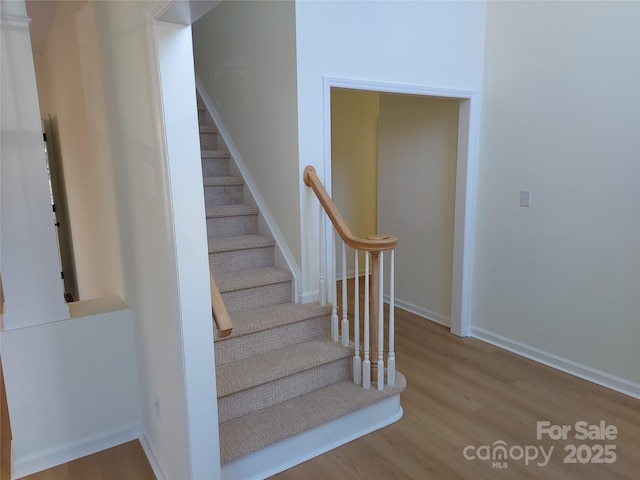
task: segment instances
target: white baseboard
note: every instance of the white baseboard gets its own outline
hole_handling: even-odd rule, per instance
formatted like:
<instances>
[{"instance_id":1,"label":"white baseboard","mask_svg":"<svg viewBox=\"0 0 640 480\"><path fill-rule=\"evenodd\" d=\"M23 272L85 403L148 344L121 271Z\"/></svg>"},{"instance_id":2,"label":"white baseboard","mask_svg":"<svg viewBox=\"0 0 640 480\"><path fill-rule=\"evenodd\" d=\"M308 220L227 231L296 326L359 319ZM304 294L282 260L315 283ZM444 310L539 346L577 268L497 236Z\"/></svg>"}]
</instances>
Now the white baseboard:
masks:
<instances>
[{"instance_id":1,"label":"white baseboard","mask_svg":"<svg viewBox=\"0 0 640 480\"><path fill-rule=\"evenodd\" d=\"M435 323L437 323L450 328L451 323L449 318L423 307L415 305L397 298L395 300L395 306L399 308L424 318ZM384 295L384 302L389 304L389 299L388 295Z\"/></svg>"},{"instance_id":2,"label":"white baseboard","mask_svg":"<svg viewBox=\"0 0 640 480\"><path fill-rule=\"evenodd\" d=\"M228 480L238 480L262 479L276 474L342 445L397 421L402 417L403 411L400 405L400 395L396 395L362 409L329 422L222 466L222 478Z\"/></svg>"},{"instance_id":3,"label":"white baseboard","mask_svg":"<svg viewBox=\"0 0 640 480\"><path fill-rule=\"evenodd\" d=\"M315 302L319 302L320 297L318 289L313 291L307 291L302 293L301 298L301 303L305 304Z\"/></svg>"},{"instance_id":4,"label":"white baseboard","mask_svg":"<svg viewBox=\"0 0 640 480\"><path fill-rule=\"evenodd\" d=\"M13 466L13 474L12 479L17 479L96 453L136 439L140 436L140 426L137 422L131 425L92 436L83 438L77 441L64 445L20 458L17 458Z\"/></svg>"},{"instance_id":5,"label":"white baseboard","mask_svg":"<svg viewBox=\"0 0 640 480\"><path fill-rule=\"evenodd\" d=\"M149 440L149 437L144 428L140 435L139 440L148 460L157 479L158 480L169 480L170 478L167 472L166 468L160 458L155 452L156 452L152 444Z\"/></svg>"},{"instance_id":6,"label":"white baseboard","mask_svg":"<svg viewBox=\"0 0 640 480\"><path fill-rule=\"evenodd\" d=\"M471 326L470 336L530 359L564 372L627 395L640 399L640 384L636 383L553 354L508 338L478 327Z\"/></svg>"}]
</instances>

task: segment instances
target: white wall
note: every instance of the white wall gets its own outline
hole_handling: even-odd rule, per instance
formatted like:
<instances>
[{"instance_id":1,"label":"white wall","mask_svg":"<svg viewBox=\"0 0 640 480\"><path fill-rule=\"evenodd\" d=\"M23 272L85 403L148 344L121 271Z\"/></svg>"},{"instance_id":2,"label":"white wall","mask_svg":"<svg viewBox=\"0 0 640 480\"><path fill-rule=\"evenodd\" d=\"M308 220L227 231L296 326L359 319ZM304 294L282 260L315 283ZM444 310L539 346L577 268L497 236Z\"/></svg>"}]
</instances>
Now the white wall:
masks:
<instances>
[{"instance_id":1,"label":"white wall","mask_svg":"<svg viewBox=\"0 0 640 480\"><path fill-rule=\"evenodd\" d=\"M165 130L171 141L177 126L165 125L158 62L168 52L158 51L153 19L168 2L89 2L76 15L78 35L89 43L79 42L83 90L91 93L92 125L108 168L103 170L115 196L114 222L115 242L122 246L122 280L118 284L121 295L131 307L129 329L119 328L114 320L107 326L80 319L2 334L3 357L13 350L12 368L6 368L7 388L17 398L38 384L40 370L63 377L78 370L80 376L105 375L107 370L116 384L139 375L139 391L129 385L115 385L125 395L140 396L139 411L133 416L140 421L141 440L158 474L168 478L188 478L201 475L205 468L217 469L218 438L214 429L203 434L202 430L217 423L212 327L208 283L203 199L189 183L201 184L198 155L181 158L172 171L167 154L176 144L165 144ZM92 413L104 416L104 422L88 422L89 433L81 428L57 432L58 437L31 429L23 411L18 410L20 430L15 436L21 464L47 460L61 452L54 447L63 443L62 452L105 447L105 439L123 438L107 428L120 428L122 417L100 408ZM31 50L13 45L3 56L3 100L5 84L15 88L32 108L33 136L28 136L29 126L18 125L16 139L37 139L41 150L41 134ZM43 167L39 184L26 175L22 186L39 193L48 218L36 222L29 197L12 203L18 212L36 225L50 225L52 250L43 252L45 259L57 261L46 186L46 173ZM179 118L177 130L193 127L190 136L197 152L196 110L194 96L193 68L188 39L181 72L190 77L192 90L178 93L192 102L192 107L179 105L178 110L189 114ZM137 370L128 356L93 361L84 357L111 345L114 353L121 353L113 343L125 346L134 340ZM41 346L50 367L29 369L23 354ZM77 419L82 422L93 398L84 391L84 380L70 392L80 393ZM31 77L20 78L21 70L5 68L5 58L31 68ZM3 279L8 309L13 278L6 275L3 250ZM7 168L3 149L3 180L20 184ZM67 399L53 394L47 401L66 409ZM7 231L3 212L3 249L15 239ZM67 358L55 348L58 336L66 348ZM24 253L38 259L32 251L15 247L15 258ZM17 280L30 282L37 294L37 284L24 274L16 276ZM170 50L175 38L161 35ZM19 400L9 401L11 409L19 409ZM45 445L52 445L53 451L36 451ZM28 47L28 28L22 30ZM3 121L6 107L14 105L3 101ZM59 285L59 264L54 271ZM16 89L21 82L29 88ZM3 208L6 190L3 183Z\"/></svg>"},{"instance_id":2,"label":"white wall","mask_svg":"<svg viewBox=\"0 0 640 480\"><path fill-rule=\"evenodd\" d=\"M377 175L379 94L374 92L340 89L333 88L331 92L331 147L333 200L352 232L357 236L364 237L378 233L377 226ZM347 276L354 275L354 256L348 251ZM338 255L337 273L340 277L342 270L342 256ZM359 270L363 270L365 266L361 265Z\"/></svg>"},{"instance_id":3,"label":"white wall","mask_svg":"<svg viewBox=\"0 0 640 480\"><path fill-rule=\"evenodd\" d=\"M120 301L122 310L2 332L2 357L7 389L7 399L10 410L16 463L14 469L17 478L139 437L139 407L138 380L131 311Z\"/></svg>"},{"instance_id":4,"label":"white wall","mask_svg":"<svg viewBox=\"0 0 640 480\"><path fill-rule=\"evenodd\" d=\"M113 295L120 292L119 277L120 260L114 214L115 208L107 155L99 141L101 133L97 131L104 104L98 96L92 76L99 76L100 72L88 68L95 50L95 32L92 28L91 10L85 2L58 2L45 48L38 56L36 70L42 117L51 115L57 126L59 148L64 175L79 294L81 300Z\"/></svg>"},{"instance_id":5,"label":"white wall","mask_svg":"<svg viewBox=\"0 0 640 480\"><path fill-rule=\"evenodd\" d=\"M168 478L208 477L218 466L216 452L218 448L212 325L208 287L206 235L197 134L197 116L192 61L190 57L190 29L154 24L153 20L167 2L100 2L94 4L104 89L109 99L103 131L107 132L111 153L125 281L125 296L133 311L136 330L140 381L142 440L156 467ZM170 60L171 55L180 57L177 65ZM176 92L175 82L185 87Z\"/></svg>"},{"instance_id":6,"label":"white wall","mask_svg":"<svg viewBox=\"0 0 640 480\"><path fill-rule=\"evenodd\" d=\"M155 30L158 41L162 91L162 104L167 142L168 170L171 195L178 282L179 303L181 311L181 336L184 347L184 367L190 464L190 478L214 479L220 476L219 438L213 342L213 331L205 209L202 185L202 169L197 117L191 27L169 23L157 22Z\"/></svg>"},{"instance_id":7,"label":"white wall","mask_svg":"<svg viewBox=\"0 0 640 480\"><path fill-rule=\"evenodd\" d=\"M0 228L1 232L0 259L6 305L4 327L9 329L69 318L69 311L65 304L50 201L35 77L27 17L23 2L4 2L0 2L0 95L2 99L0 110L0 158Z\"/></svg>"},{"instance_id":8,"label":"white wall","mask_svg":"<svg viewBox=\"0 0 640 480\"><path fill-rule=\"evenodd\" d=\"M378 174L378 232L397 235L399 239L396 256L395 291L397 305L436 321L450 326L453 249L453 235L459 101L406 95L386 95L380 95L380 116Z\"/></svg>"},{"instance_id":9,"label":"white wall","mask_svg":"<svg viewBox=\"0 0 640 480\"><path fill-rule=\"evenodd\" d=\"M182 318L179 298L174 231L172 222L168 167L164 139L157 51L154 38L153 17L165 2L92 2L99 56L94 59L103 75L102 86L107 102L101 128L109 145L117 204L117 219L122 249L124 280L123 298L131 307L134 319L140 383L142 441L151 452L152 458L169 478L188 478L190 469L187 407L181 323L188 320ZM210 378L202 382L215 381Z\"/></svg>"},{"instance_id":10,"label":"white wall","mask_svg":"<svg viewBox=\"0 0 640 480\"><path fill-rule=\"evenodd\" d=\"M295 4L290 1L226 1L217 6L208 14L193 25L194 54L197 73L267 205L295 261L301 265L299 199L301 179L298 175L298 152L296 116L296 101Z\"/></svg>"},{"instance_id":11,"label":"white wall","mask_svg":"<svg viewBox=\"0 0 640 480\"><path fill-rule=\"evenodd\" d=\"M325 150L325 106L323 76L338 77L430 87L454 88L480 91L482 82L485 16L485 4L480 2L310 2L296 2L296 34L298 107L299 155L298 182L301 182L303 169L310 164L315 167L321 180L330 188L331 179L327 176L324 168ZM302 188L301 193L301 220L303 291L307 298L317 295L318 279L318 202L308 188Z\"/></svg>"},{"instance_id":12,"label":"white wall","mask_svg":"<svg viewBox=\"0 0 640 480\"><path fill-rule=\"evenodd\" d=\"M636 2L489 2L478 193L473 296L473 323L476 328L549 353L606 374L635 382L636 394L640 394L640 350L637 343L640 336L640 118L640 5ZM519 207L519 189L533 190L531 208Z\"/></svg>"}]
</instances>

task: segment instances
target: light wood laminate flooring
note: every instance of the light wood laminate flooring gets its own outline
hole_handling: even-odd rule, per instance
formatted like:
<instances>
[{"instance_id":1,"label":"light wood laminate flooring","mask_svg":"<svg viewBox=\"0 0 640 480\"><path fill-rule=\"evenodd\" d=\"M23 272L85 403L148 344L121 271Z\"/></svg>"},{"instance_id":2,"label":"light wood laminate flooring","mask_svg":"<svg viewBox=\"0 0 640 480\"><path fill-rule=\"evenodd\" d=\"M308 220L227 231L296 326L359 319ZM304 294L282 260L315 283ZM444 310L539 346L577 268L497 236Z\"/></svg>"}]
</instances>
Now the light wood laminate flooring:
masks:
<instances>
[{"instance_id":1,"label":"light wood laminate flooring","mask_svg":"<svg viewBox=\"0 0 640 480\"><path fill-rule=\"evenodd\" d=\"M640 400L613 391L472 338L459 338L449 333L449 329L402 310L396 309L396 368L406 376L408 385L400 400L405 414L400 421L274 476L273 480L316 479L432 479L436 480L525 479L640 480ZM618 430L615 440L576 440L576 422L600 426L602 421ZM553 425L570 425L567 439L552 440L545 434L537 440L537 423L545 421ZM501 462L479 459L499 445L506 445L508 458ZM533 456L536 449L537 458L527 461L519 457L521 451ZM543 459L541 447L549 458L548 464ZM595 463L611 459L613 463Z\"/></svg>"},{"instance_id":2,"label":"light wood laminate flooring","mask_svg":"<svg viewBox=\"0 0 640 480\"><path fill-rule=\"evenodd\" d=\"M423 479L445 480L508 479L578 479L583 480L640 479L640 400L607 389L471 338L459 338L450 334L447 328L397 309L396 342L397 367L407 378L408 386L401 398L405 416L398 422L272 477L276 480ZM27 477L30 480L143 480L155 478L138 442L133 442ZM614 440L575 440L575 424L581 420L593 425L613 425L619 432ZM571 425L566 440L536 439L538 421L547 421L554 425ZM490 460L479 459L484 450L477 447L488 446L490 451L501 440L513 454L499 468ZM537 449L537 458L526 462L513 447L521 447L532 455ZM579 452L574 463L564 463L571 450L573 444ZM548 453L551 447L550 461L545 465L539 448ZM600 446L610 445L608 454L598 457ZM613 463L592 463L611 457L611 451L616 454ZM463 455L467 446L467 456L476 458L469 460Z\"/></svg>"}]
</instances>

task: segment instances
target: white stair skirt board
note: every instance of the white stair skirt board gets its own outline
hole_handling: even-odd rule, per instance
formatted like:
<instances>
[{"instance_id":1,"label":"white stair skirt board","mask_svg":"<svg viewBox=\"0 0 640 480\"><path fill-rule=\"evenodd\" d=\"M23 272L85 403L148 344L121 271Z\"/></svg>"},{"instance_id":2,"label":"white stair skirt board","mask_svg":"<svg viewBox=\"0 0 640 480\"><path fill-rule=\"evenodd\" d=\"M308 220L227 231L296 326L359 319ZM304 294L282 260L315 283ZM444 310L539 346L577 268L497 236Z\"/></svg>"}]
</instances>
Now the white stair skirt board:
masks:
<instances>
[{"instance_id":1,"label":"white stair skirt board","mask_svg":"<svg viewBox=\"0 0 640 480\"><path fill-rule=\"evenodd\" d=\"M81 439L81 440L17 459L13 466L13 472L12 479L17 479L90 455L116 446L137 439L140 434L140 425L136 423L121 428L105 432Z\"/></svg>"},{"instance_id":2,"label":"white stair skirt board","mask_svg":"<svg viewBox=\"0 0 640 480\"><path fill-rule=\"evenodd\" d=\"M403 414L403 410L400 404L400 395L396 395L311 429L229 463L222 466L222 480L234 480L241 479L245 480L262 479L276 474L372 432L387 426L399 420ZM370 419L376 419L373 423Z\"/></svg>"},{"instance_id":3,"label":"white stair skirt board","mask_svg":"<svg viewBox=\"0 0 640 480\"><path fill-rule=\"evenodd\" d=\"M487 330L477 327L471 327L470 336L548 366L618 392L640 399L640 384L616 376L573 361L505 337Z\"/></svg>"}]
</instances>

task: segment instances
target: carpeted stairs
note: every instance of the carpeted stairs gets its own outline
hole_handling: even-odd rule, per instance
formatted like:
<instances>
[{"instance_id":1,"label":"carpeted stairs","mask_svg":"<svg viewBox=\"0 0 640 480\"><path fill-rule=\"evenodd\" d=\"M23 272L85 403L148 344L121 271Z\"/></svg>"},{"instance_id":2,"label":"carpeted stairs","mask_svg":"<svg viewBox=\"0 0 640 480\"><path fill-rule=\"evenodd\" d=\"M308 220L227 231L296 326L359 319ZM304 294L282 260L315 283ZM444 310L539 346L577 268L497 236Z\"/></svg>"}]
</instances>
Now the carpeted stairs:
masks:
<instances>
[{"instance_id":1,"label":"carpeted stairs","mask_svg":"<svg viewBox=\"0 0 640 480\"><path fill-rule=\"evenodd\" d=\"M243 179L231 175L230 156L223 148L219 148L216 129L200 98L198 104L210 266L234 325L232 334L225 338L215 337L215 352L220 430L221 460L224 464L390 396L398 394L404 387L404 377L398 375L396 386L380 391L374 389L366 391L351 381L353 350L330 340L330 309L316 304L292 304L292 277L290 273L274 266L274 239L258 233L258 208L244 203Z\"/></svg>"}]
</instances>

